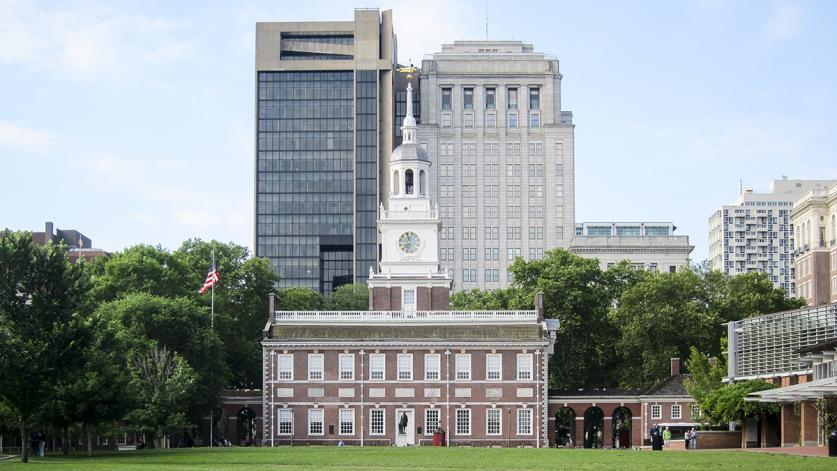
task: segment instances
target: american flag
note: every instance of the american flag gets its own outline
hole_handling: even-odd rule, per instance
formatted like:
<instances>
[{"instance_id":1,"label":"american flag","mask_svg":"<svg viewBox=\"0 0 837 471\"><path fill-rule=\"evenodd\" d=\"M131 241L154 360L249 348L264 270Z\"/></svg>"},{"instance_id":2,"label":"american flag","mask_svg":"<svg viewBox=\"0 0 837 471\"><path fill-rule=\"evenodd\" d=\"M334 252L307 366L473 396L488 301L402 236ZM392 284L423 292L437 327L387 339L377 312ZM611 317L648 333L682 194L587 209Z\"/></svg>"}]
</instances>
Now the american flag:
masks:
<instances>
[{"instance_id":1,"label":"american flag","mask_svg":"<svg viewBox=\"0 0 837 471\"><path fill-rule=\"evenodd\" d=\"M217 284L220 280L220 276L214 264L210 268L205 281L202 287L200 288L199 292L201 295Z\"/></svg>"}]
</instances>

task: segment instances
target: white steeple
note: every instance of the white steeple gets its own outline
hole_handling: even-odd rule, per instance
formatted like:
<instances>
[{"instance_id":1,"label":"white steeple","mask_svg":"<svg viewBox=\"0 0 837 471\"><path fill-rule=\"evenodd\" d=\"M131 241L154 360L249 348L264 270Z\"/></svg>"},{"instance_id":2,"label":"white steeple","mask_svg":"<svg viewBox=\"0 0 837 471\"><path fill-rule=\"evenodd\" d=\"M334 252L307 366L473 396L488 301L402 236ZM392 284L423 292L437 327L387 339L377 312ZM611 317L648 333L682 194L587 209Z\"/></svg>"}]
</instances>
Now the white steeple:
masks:
<instances>
[{"instance_id":1,"label":"white steeple","mask_svg":"<svg viewBox=\"0 0 837 471\"><path fill-rule=\"evenodd\" d=\"M415 144L416 121L413 115L412 90L411 82L408 82L407 90L406 114L401 129L402 129L403 143L406 144Z\"/></svg>"}]
</instances>

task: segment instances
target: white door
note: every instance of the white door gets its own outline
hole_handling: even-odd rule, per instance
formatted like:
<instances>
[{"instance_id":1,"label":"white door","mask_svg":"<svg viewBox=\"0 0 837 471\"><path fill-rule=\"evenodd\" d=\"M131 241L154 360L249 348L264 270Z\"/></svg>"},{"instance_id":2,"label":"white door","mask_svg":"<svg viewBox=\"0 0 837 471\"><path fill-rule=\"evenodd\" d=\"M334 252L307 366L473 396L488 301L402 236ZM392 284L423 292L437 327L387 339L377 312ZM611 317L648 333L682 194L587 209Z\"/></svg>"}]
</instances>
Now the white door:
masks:
<instances>
[{"instance_id":1,"label":"white door","mask_svg":"<svg viewBox=\"0 0 837 471\"><path fill-rule=\"evenodd\" d=\"M396 433L396 446L410 446L415 445L415 434L416 426L414 418L415 418L413 409L397 409L395 416L395 425L394 429Z\"/></svg>"}]
</instances>

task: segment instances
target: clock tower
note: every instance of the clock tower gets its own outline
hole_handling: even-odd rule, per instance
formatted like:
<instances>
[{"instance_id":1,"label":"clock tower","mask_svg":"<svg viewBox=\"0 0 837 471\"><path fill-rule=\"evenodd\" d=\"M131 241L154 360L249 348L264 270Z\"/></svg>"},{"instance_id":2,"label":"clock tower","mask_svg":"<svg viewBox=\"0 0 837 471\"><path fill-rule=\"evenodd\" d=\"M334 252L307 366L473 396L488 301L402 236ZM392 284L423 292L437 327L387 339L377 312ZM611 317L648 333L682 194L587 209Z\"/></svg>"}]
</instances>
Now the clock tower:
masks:
<instances>
[{"instance_id":1,"label":"clock tower","mask_svg":"<svg viewBox=\"0 0 837 471\"><path fill-rule=\"evenodd\" d=\"M441 226L437 208L430 203L430 163L426 150L416 143L416 122L412 112L412 86L408 83L407 92L406 114L402 127L403 143L393 151L388 166L390 185L388 192L388 208L382 202L379 208L378 228L381 234L382 248L378 274L371 267L368 282L370 290L370 308L374 310L402 310L406 311L443 310L448 308L448 297L452 279L447 272L440 272L438 256L438 233Z\"/></svg>"}]
</instances>

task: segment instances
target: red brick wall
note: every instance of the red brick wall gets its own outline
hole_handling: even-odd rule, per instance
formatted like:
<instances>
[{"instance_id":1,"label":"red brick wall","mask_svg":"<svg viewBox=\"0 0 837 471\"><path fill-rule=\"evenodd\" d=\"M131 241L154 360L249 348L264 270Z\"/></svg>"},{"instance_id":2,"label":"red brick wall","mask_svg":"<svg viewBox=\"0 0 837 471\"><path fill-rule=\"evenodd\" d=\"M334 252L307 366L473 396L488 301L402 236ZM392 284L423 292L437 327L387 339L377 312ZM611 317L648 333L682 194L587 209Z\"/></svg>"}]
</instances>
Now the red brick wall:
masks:
<instances>
[{"instance_id":1,"label":"red brick wall","mask_svg":"<svg viewBox=\"0 0 837 471\"><path fill-rule=\"evenodd\" d=\"M432 287L432 293L431 310L447 310L450 308L449 297L449 288L445 287Z\"/></svg>"},{"instance_id":2,"label":"red brick wall","mask_svg":"<svg viewBox=\"0 0 837 471\"><path fill-rule=\"evenodd\" d=\"M736 448L741 448L741 431L698 431L698 449L713 449Z\"/></svg>"},{"instance_id":3,"label":"red brick wall","mask_svg":"<svg viewBox=\"0 0 837 471\"><path fill-rule=\"evenodd\" d=\"M795 446L799 443L800 437L801 417L795 412L794 404L783 404L781 410L781 446Z\"/></svg>"},{"instance_id":4,"label":"red brick wall","mask_svg":"<svg viewBox=\"0 0 837 471\"><path fill-rule=\"evenodd\" d=\"M811 446L816 445L818 434L817 412L813 401L803 401L800 408L801 412L801 424L802 446Z\"/></svg>"},{"instance_id":5,"label":"red brick wall","mask_svg":"<svg viewBox=\"0 0 837 471\"><path fill-rule=\"evenodd\" d=\"M632 416L631 439L630 447L641 446L643 435L641 421L640 402L604 402L589 400L576 401L572 402L549 402L549 440L550 446L555 446L556 413L566 405L576 413L574 446L581 447L584 443L584 414L590 407L597 407L601 409L604 417L603 424L603 446L607 448L613 446L613 414L617 408L624 407L630 411Z\"/></svg>"},{"instance_id":6,"label":"red brick wall","mask_svg":"<svg viewBox=\"0 0 837 471\"><path fill-rule=\"evenodd\" d=\"M417 310L422 311L427 311L432 309L431 292L431 287L423 287L419 286L421 287L417 287Z\"/></svg>"}]
</instances>

